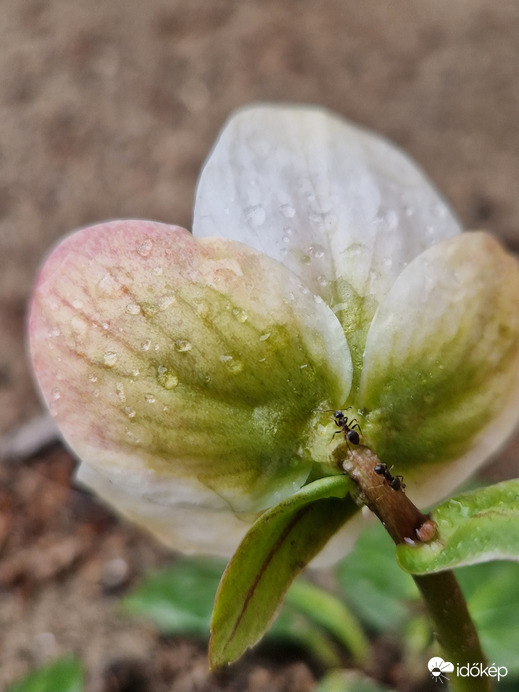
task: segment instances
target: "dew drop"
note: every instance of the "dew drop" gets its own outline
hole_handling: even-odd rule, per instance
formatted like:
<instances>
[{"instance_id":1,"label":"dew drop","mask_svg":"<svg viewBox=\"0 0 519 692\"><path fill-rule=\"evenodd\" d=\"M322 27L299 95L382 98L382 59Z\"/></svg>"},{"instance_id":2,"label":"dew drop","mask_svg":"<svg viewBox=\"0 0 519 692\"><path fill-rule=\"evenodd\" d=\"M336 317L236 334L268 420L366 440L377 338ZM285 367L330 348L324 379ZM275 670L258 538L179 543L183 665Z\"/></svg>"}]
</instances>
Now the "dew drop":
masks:
<instances>
[{"instance_id":1,"label":"dew drop","mask_svg":"<svg viewBox=\"0 0 519 692\"><path fill-rule=\"evenodd\" d=\"M61 398L61 394L60 390L56 387L57 388L53 388L52 393L51 391L52 399L55 401L59 400Z\"/></svg>"},{"instance_id":2,"label":"dew drop","mask_svg":"<svg viewBox=\"0 0 519 692\"><path fill-rule=\"evenodd\" d=\"M151 345L151 341L150 339L146 339L143 343L142 341L141 347L143 351L148 351Z\"/></svg>"},{"instance_id":3,"label":"dew drop","mask_svg":"<svg viewBox=\"0 0 519 692\"><path fill-rule=\"evenodd\" d=\"M79 309L83 308L83 302L80 300L77 299L72 302L72 305L74 308L79 310Z\"/></svg>"},{"instance_id":4,"label":"dew drop","mask_svg":"<svg viewBox=\"0 0 519 692\"><path fill-rule=\"evenodd\" d=\"M136 414L136 411L131 407L128 406L124 408L124 412L128 418L132 419L135 418Z\"/></svg>"},{"instance_id":5,"label":"dew drop","mask_svg":"<svg viewBox=\"0 0 519 692\"><path fill-rule=\"evenodd\" d=\"M132 302L127 305L125 309L127 313L133 315L138 315L141 311L141 307L137 304Z\"/></svg>"},{"instance_id":6,"label":"dew drop","mask_svg":"<svg viewBox=\"0 0 519 692\"><path fill-rule=\"evenodd\" d=\"M107 296L113 296L119 290L119 285L111 273L107 272L100 280L97 285L97 289L99 294Z\"/></svg>"},{"instance_id":7,"label":"dew drop","mask_svg":"<svg viewBox=\"0 0 519 692\"><path fill-rule=\"evenodd\" d=\"M158 374L157 378L160 385L168 390L174 389L178 384L179 380L177 375L173 371L169 370L166 366L160 365L157 370Z\"/></svg>"},{"instance_id":8,"label":"dew drop","mask_svg":"<svg viewBox=\"0 0 519 692\"><path fill-rule=\"evenodd\" d=\"M104 322L102 323L102 327L104 330L108 330L110 325L109 324L108 322Z\"/></svg>"},{"instance_id":9,"label":"dew drop","mask_svg":"<svg viewBox=\"0 0 519 692\"><path fill-rule=\"evenodd\" d=\"M289 204L285 204L279 207L279 209L282 215L286 218L293 218L295 215L296 211L294 207Z\"/></svg>"},{"instance_id":10,"label":"dew drop","mask_svg":"<svg viewBox=\"0 0 519 692\"><path fill-rule=\"evenodd\" d=\"M60 336L61 334L61 333L59 329L60 328L54 327L48 333L49 336L55 338Z\"/></svg>"},{"instance_id":11,"label":"dew drop","mask_svg":"<svg viewBox=\"0 0 519 692\"><path fill-rule=\"evenodd\" d=\"M247 313L241 308L236 307L232 309L232 314L237 321L243 323L247 321L248 317Z\"/></svg>"},{"instance_id":12,"label":"dew drop","mask_svg":"<svg viewBox=\"0 0 519 692\"><path fill-rule=\"evenodd\" d=\"M398 217L396 213L393 209L390 209L385 215L384 219L387 225L387 230L392 231L397 227L398 223Z\"/></svg>"},{"instance_id":13,"label":"dew drop","mask_svg":"<svg viewBox=\"0 0 519 692\"><path fill-rule=\"evenodd\" d=\"M71 318L71 326L74 332L79 335L83 335L87 332L88 328L87 321L76 315Z\"/></svg>"},{"instance_id":14,"label":"dew drop","mask_svg":"<svg viewBox=\"0 0 519 692\"><path fill-rule=\"evenodd\" d=\"M325 253L324 248L320 245L316 244L314 245L310 245L307 249L307 253L310 257L321 258L323 257Z\"/></svg>"},{"instance_id":15,"label":"dew drop","mask_svg":"<svg viewBox=\"0 0 519 692\"><path fill-rule=\"evenodd\" d=\"M174 347L176 351L182 353L189 352L192 348L192 343L185 339L176 339L174 342Z\"/></svg>"},{"instance_id":16,"label":"dew drop","mask_svg":"<svg viewBox=\"0 0 519 692\"><path fill-rule=\"evenodd\" d=\"M94 383L98 381L98 380L97 376L93 373L89 373L88 378L88 380L92 383Z\"/></svg>"},{"instance_id":17,"label":"dew drop","mask_svg":"<svg viewBox=\"0 0 519 692\"><path fill-rule=\"evenodd\" d=\"M324 275L320 275L317 277L317 281L318 283L321 287L325 287L329 285L330 283L330 281Z\"/></svg>"},{"instance_id":18,"label":"dew drop","mask_svg":"<svg viewBox=\"0 0 519 692\"><path fill-rule=\"evenodd\" d=\"M230 373L237 374L243 370L243 364L240 360L235 360L232 356L228 355L220 355L220 361L222 361Z\"/></svg>"},{"instance_id":19,"label":"dew drop","mask_svg":"<svg viewBox=\"0 0 519 692\"><path fill-rule=\"evenodd\" d=\"M139 369L135 368L136 369L132 370L132 374L134 377L138 377L140 373Z\"/></svg>"},{"instance_id":20,"label":"dew drop","mask_svg":"<svg viewBox=\"0 0 519 692\"><path fill-rule=\"evenodd\" d=\"M151 251L153 246L153 242L148 238L147 238L139 244L137 248L137 253L143 257L148 257Z\"/></svg>"},{"instance_id":21,"label":"dew drop","mask_svg":"<svg viewBox=\"0 0 519 692\"><path fill-rule=\"evenodd\" d=\"M126 401L126 397L124 387L122 383L117 383L116 385L116 389L117 395L118 397L121 402L125 402Z\"/></svg>"},{"instance_id":22,"label":"dew drop","mask_svg":"<svg viewBox=\"0 0 519 692\"><path fill-rule=\"evenodd\" d=\"M176 302L176 299L174 295L164 295L159 298L158 302L158 306L159 310L165 310L170 307L170 306Z\"/></svg>"},{"instance_id":23,"label":"dew drop","mask_svg":"<svg viewBox=\"0 0 519 692\"><path fill-rule=\"evenodd\" d=\"M104 354L103 360L106 367L114 367L117 361L117 355L114 351L109 351Z\"/></svg>"},{"instance_id":24,"label":"dew drop","mask_svg":"<svg viewBox=\"0 0 519 692\"><path fill-rule=\"evenodd\" d=\"M158 307L155 303L149 302L145 302L140 305L142 306L141 307L142 311L146 317L152 317L156 315L158 311Z\"/></svg>"},{"instance_id":25,"label":"dew drop","mask_svg":"<svg viewBox=\"0 0 519 692\"><path fill-rule=\"evenodd\" d=\"M162 267L158 266L157 266L152 269L153 273L158 276L162 275L163 271Z\"/></svg>"},{"instance_id":26,"label":"dew drop","mask_svg":"<svg viewBox=\"0 0 519 692\"><path fill-rule=\"evenodd\" d=\"M246 219L251 226L256 227L263 225L266 219L266 214L265 210L262 205L256 205L246 208L245 211Z\"/></svg>"},{"instance_id":27,"label":"dew drop","mask_svg":"<svg viewBox=\"0 0 519 692\"><path fill-rule=\"evenodd\" d=\"M150 393L146 393L145 395L145 399L147 403L155 403L156 399L154 395Z\"/></svg>"},{"instance_id":28,"label":"dew drop","mask_svg":"<svg viewBox=\"0 0 519 692\"><path fill-rule=\"evenodd\" d=\"M271 333L269 332L267 333L263 333L265 334L260 335L259 340L263 342L264 341L268 340L271 335Z\"/></svg>"}]
</instances>

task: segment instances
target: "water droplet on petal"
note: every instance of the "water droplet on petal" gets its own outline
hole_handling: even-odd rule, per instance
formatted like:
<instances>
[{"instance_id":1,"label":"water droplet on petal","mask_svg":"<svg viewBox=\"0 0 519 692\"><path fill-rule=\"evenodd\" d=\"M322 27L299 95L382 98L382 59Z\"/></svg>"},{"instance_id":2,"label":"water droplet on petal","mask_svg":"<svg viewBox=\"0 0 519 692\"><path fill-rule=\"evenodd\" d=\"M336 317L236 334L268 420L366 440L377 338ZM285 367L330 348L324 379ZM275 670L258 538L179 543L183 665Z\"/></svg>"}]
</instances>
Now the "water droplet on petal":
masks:
<instances>
[{"instance_id":1,"label":"water droplet on petal","mask_svg":"<svg viewBox=\"0 0 519 692\"><path fill-rule=\"evenodd\" d=\"M100 280L97 285L97 290L100 295L113 296L119 289L119 285L113 276L108 271Z\"/></svg>"},{"instance_id":2,"label":"water droplet on petal","mask_svg":"<svg viewBox=\"0 0 519 692\"><path fill-rule=\"evenodd\" d=\"M132 315L137 315L141 312L141 308L138 304L131 302L133 303L129 303L126 307L126 312Z\"/></svg>"},{"instance_id":3,"label":"water droplet on petal","mask_svg":"<svg viewBox=\"0 0 519 692\"><path fill-rule=\"evenodd\" d=\"M154 395L150 393L146 393L148 394L145 394L145 399L147 403L155 403L156 399Z\"/></svg>"},{"instance_id":4,"label":"water droplet on petal","mask_svg":"<svg viewBox=\"0 0 519 692\"><path fill-rule=\"evenodd\" d=\"M83 302L80 300L77 299L72 302L72 306L76 309L80 310L83 306Z\"/></svg>"},{"instance_id":5,"label":"water droplet on petal","mask_svg":"<svg viewBox=\"0 0 519 692\"><path fill-rule=\"evenodd\" d=\"M174 343L174 347L177 352L186 353L184 352L189 352L192 348L192 343L185 339L176 339Z\"/></svg>"},{"instance_id":6,"label":"water droplet on petal","mask_svg":"<svg viewBox=\"0 0 519 692\"><path fill-rule=\"evenodd\" d=\"M124 408L124 411L128 418L133 419L136 415L136 411L131 407L128 406Z\"/></svg>"},{"instance_id":7,"label":"water droplet on petal","mask_svg":"<svg viewBox=\"0 0 519 692\"><path fill-rule=\"evenodd\" d=\"M174 295L164 295L159 298L158 303L159 310L165 310L170 307L170 306L176 302L176 299Z\"/></svg>"},{"instance_id":8,"label":"water droplet on petal","mask_svg":"<svg viewBox=\"0 0 519 692\"><path fill-rule=\"evenodd\" d=\"M88 378L89 381L93 383L97 382L98 380L97 376L93 373L89 373Z\"/></svg>"},{"instance_id":9,"label":"water droplet on petal","mask_svg":"<svg viewBox=\"0 0 519 692\"><path fill-rule=\"evenodd\" d=\"M53 388L51 395L52 395L52 399L55 401L59 400L61 398L61 394L60 390L56 387L57 388Z\"/></svg>"},{"instance_id":10,"label":"water droplet on petal","mask_svg":"<svg viewBox=\"0 0 519 692\"><path fill-rule=\"evenodd\" d=\"M126 398L124 389L124 385L121 383L117 383L116 385L116 389L117 395L119 399L121 402L125 402Z\"/></svg>"},{"instance_id":11,"label":"water droplet on petal","mask_svg":"<svg viewBox=\"0 0 519 692\"><path fill-rule=\"evenodd\" d=\"M152 269L153 273L158 276L161 275L162 275L163 271L162 267L158 266L157 266Z\"/></svg>"},{"instance_id":12,"label":"water droplet on petal","mask_svg":"<svg viewBox=\"0 0 519 692\"><path fill-rule=\"evenodd\" d=\"M169 370L166 366L160 365L157 370L158 374L157 379L160 385L166 389L170 390L175 388L178 384L179 380L177 375L173 371Z\"/></svg>"},{"instance_id":13,"label":"water droplet on petal","mask_svg":"<svg viewBox=\"0 0 519 692\"><path fill-rule=\"evenodd\" d=\"M323 246L322 246L318 244L313 244L315 245L310 245L307 249L307 253L310 257L321 258L324 256L325 252Z\"/></svg>"},{"instance_id":14,"label":"water droplet on petal","mask_svg":"<svg viewBox=\"0 0 519 692\"><path fill-rule=\"evenodd\" d=\"M248 316L246 312L241 308L236 307L232 309L232 313L236 320L242 323L246 322L248 318Z\"/></svg>"},{"instance_id":15,"label":"water droplet on petal","mask_svg":"<svg viewBox=\"0 0 519 692\"><path fill-rule=\"evenodd\" d=\"M74 315L71 320L71 326L74 332L79 335L83 335L87 332L88 328L88 323L82 318L76 315Z\"/></svg>"},{"instance_id":16,"label":"water droplet on petal","mask_svg":"<svg viewBox=\"0 0 519 692\"><path fill-rule=\"evenodd\" d=\"M271 335L271 333L269 332L267 333L263 333L265 334L260 335L259 339L260 341L264 341L268 340Z\"/></svg>"},{"instance_id":17,"label":"water droplet on petal","mask_svg":"<svg viewBox=\"0 0 519 692\"><path fill-rule=\"evenodd\" d=\"M291 218L295 216L296 211L294 207L289 204L285 204L279 207L279 209L282 215L286 218Z\"/></svg>"},{"instance_id":18,"label":"water droplet on petal","mask_svg":"<svg viewBox=\"0 0 519 692\"><path fill-rule=\"evenodd\" d=\"M224 364L225 366L231 373L236 374L243 370L243 364L241 361L233 359L233 356L227 355L220 355L220 359Z\"/></svg>"},{"instance_id":19,"label":"water droplet on petal","mask_svg":"<svg viewBox=\"0 0 519 692\"><path fill-rule=\"evenodd\" d=\"M117 361L117 355L114 351L109 351L104 354L103 360L106 367L114 367Z\"/></svg>"},{"instance_id":20,"label":"water droplet on petal","mask_svg":"<svg viewBox=\"0 0 519 692\"><path fill-rule=\"evenodd\" d=\"M138 245L137 250L138 254L142 256L143 257L148 257L152 249L153 245L153 243L151 239L147 238L144 240Z\"/></svg>"},{"instance_id":21,"label":"water droplet on petal","mask_svg":"<svg viewBox=\"0 0 519 692\"><path fill-rule=\"evenodd\" d=\"M142 311L146 317L152 317L156 315L158 311L158 307L155 303L149 302L145 302L140 305L142 306L141 307Z\"/></svg>"},{"instance_id":22,"label":"water droplet on petal","mask_svg":"<svg viewBox=\"0 0 519 692\"><path fill-rule=\"evenodd\" d=\"M385 215L385 221L387 225L387 230L391 231L395 229L397 227L398 223L398 217L396 213L393 209L390 209Z\"/></svg>"},{"instance_id":23,"label":"water droplet on petal","mask_svg":"<svg viewBox=\"0 0 519 692\"><path fill-rule=\"evenodd\" d=\"M151 341L150 339L146 339L141 345L142 350L147 351L148 351L151 345Z\"/></svg>"},{"instance_id":24,"label":"water droplet on petal","mask_svg":"<svg viewBox=\"0 0 519 692\"><path fill-rule=\"evenodd\" d=\"M264 208L260 205L255 205L249 207L245 209L245 215L248 222L251 226L256 227L263 225L266 219L266 213Z\"/></svg>"}]
</instances>

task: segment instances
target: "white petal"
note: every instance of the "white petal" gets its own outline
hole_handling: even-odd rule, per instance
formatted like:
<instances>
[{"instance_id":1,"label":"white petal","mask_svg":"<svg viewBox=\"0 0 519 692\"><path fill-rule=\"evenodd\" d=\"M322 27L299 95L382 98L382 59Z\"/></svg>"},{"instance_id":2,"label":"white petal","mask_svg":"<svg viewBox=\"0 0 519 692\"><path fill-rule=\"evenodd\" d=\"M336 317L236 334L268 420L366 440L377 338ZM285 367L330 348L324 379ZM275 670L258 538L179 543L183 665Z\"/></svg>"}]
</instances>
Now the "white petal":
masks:
<instances>
[{"instance_id":1,"label":"white petal","mask_svg":"<svg viewBox=\"0 0 519 692\"><path fill-rule=\"evenodd\" d=\"M458 233L460 229L450 210L417 166L402 152L382 138L357 127L319 108L281 105L256 105L237 112L228 122L202 172L197 191L193 229L194 236L220 236L242 241L280 261L299 275L313 292L320 295L337 312L350 310L355 297L370 298L363 302L362 311L372 316L377 304L406 264L430 245ZM350 324L344 315L340 318L347 333L359 328L357 322Z\"/></svg>"},{"instance_id":2,"label":"white petal","mask_svg":"<svg viewBox=\"0 0 519 692\"><path fill-rule=\"evenodd\" d=\"M402 273L377 311L367 338L358 405L367 412L362 432L382 460L406 475L406 482L414 500L420 504L428 504L449 493L502 445L519 420L519 266L490 235L483 233L466 233L438 244L415 259Z\"/></svg>"},{"instance_id":3,"label":"white petal","mask_svg":"<svg viewBox=\"0 0 519 692\"><path fill-rule=\"evenodd\" d=\"M141 478L139 489L125 485L124 480L96 470L91 466L82 463L76 476L79 482L91 489L109 505L126 518L140 526L168 547L189 554L202 553L223 556L229 556L233 553L257 515L239 515L229 511L224 511L216 505L222 504L216 495L195 482L178 481L174 484L166 477L153 476L148 479ZM182 501L174 505L175 498Z\"/></svg>"}]
</instances>

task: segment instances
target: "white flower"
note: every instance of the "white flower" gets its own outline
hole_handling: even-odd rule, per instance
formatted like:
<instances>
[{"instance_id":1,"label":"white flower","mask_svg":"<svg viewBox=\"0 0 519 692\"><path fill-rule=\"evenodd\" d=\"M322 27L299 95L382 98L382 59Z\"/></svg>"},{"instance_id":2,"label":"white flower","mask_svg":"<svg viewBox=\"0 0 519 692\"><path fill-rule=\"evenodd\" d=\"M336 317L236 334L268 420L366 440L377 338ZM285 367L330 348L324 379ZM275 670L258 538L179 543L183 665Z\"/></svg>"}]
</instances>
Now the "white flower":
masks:
<instances>
[{"instance_id":1,"label":"white flower","mask_svg":"<svg viewBox=\"0 0 519 692\"><path fill-rule=\"evenodd\" d=\"M405 476L409 494L420 504L438 500L474 470L501 444L517 422L519 387L519 272L516 264L490 236L482 233L460 234L459 224L425 177L405 155L383 140L317 108L260 105L239 111L227 124L201 175L195 204L193 232L145 221L108 222L66 237L46 262L36 287L30 321L31 354L41 390L68 443L83 461L79 477L130 518L142 524L168 544L188 552L231 553L258 513L286 498L312 478L339 472L333 465L333 424L322 410L352 407L362 430L362 441Z\"/></svg>"}]
</instances>

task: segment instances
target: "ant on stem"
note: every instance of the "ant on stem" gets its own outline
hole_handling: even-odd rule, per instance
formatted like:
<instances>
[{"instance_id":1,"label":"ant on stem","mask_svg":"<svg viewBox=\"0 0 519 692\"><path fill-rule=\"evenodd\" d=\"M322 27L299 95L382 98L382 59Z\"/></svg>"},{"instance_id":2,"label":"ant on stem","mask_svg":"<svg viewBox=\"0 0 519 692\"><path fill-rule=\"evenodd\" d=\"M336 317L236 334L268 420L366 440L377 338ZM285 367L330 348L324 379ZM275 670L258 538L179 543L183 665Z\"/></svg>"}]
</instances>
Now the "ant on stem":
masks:
<instances>
[{"instance_id":1,"label":"ant on stem","mask_svg":"<svg viewBox=\"0 0 519 692\"><path fill-rule=\"evenodd\" d=\"M400 490L404 491L406 487L404 480L402 475L398 475L394 476L391 473L393 466L389 469L385 463L379 463L375 465L373 470L379 475L383 476L386 481L391 488L396 491Z\"/></svg>"}]
</instances>

